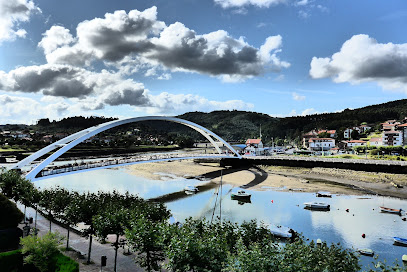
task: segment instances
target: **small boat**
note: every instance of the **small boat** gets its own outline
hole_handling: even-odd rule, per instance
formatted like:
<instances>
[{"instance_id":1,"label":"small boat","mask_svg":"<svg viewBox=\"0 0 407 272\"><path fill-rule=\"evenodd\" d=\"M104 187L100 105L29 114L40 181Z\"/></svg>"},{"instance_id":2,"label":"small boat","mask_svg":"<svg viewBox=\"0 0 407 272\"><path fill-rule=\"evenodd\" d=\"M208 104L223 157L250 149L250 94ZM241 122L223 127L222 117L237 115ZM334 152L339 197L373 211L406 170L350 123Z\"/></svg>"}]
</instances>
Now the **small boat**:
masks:
<instances>
[{"instance_id":1,"label":"small boat","mask_svg":"<svg viewBox=\"0 0 407 272\"><path fill-rule=\"evenodd\" d=\"M294 231L290 228L278 225L269 225L269 229L271 233L272 234L276 237L282 238L286 238L287 239L292 237Z\"/></svg>"},{"instance_id":2,"label":"small boat","mask_svg":"<svg viewBox=\"0 0 407 272\"><path fill-rule=\"evenodd\" d=\"M242 190L241 190L236 193L231 193L231 199L234 200L250 200L251 196L251 194L249 194Z\"/></svg>"},{"instance_id":3,"label":"small boat","mask_svg":"<svg viewBox=\"0 0 407 272\"><path fill-rule=\"evenodd\" d=\"M391 213L401 215L401 213L402 209L395 209L381 206L380 207L381 212Z\"/></svg>"},{"instance_id":4,"label":"small boat","mask_svg":"<svg viewBox=\"0 0 407 272\"><path fill-rule=\"evenodd\" d=\"M395 244L397 244L407 246L407 239L398 237L393 237Z\"/></svg>"},{"instance_id":5,"label":"small boat","mask_svg":"<svg viewBox=\"0 0 407 272\"><path fill-rule=\"evenodd\" d=\"M357 251L361 254L367 256L374 256L374 254L373 250L369 249L365 248L367 249L358 249Z\"/></svg>"},{"instance_id":6,"label":"small boat","mask_svg":"<svg viewBox=\"0 0 407 272\"><path fill-rule=\"evenodd\" d=\"M190 193L195 193L199 191L199 189L195 186L189 185L185 187L184 190L187 194Z\"/></svg>"},{"instance_id":7,"label":"small boat","mask_svg":"<svg viewBox=\"0 0 407 272\"><path fill-rule=\"evenodd\" d=\"M330 205L326 203L318 202L308 202L304 203L306 209L317 210L330 210Z\"/></svg>"},{"instance_id":8,"label":"small boat","mask_svg":"<svg viewBox=\"0 0 407 272\"><path fill-rule=\"evenodd\" d=\"M332 196L333 195L326 193L328 194L320 193L319 192L315 194L317 195L315 196L320 197L331 198Z\"/></svg>"}]
</instances>

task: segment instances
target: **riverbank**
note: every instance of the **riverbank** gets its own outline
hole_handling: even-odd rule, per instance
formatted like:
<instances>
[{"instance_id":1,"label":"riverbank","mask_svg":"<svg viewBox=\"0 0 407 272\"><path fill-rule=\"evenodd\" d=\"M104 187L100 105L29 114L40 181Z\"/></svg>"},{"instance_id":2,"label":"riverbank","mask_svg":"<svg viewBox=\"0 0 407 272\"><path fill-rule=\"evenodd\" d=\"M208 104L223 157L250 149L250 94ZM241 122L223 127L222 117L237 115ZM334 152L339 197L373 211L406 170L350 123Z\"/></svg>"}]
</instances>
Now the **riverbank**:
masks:
<instances>
[{"instance_id":1,"label":"riverbank","mask_svg":"<svg viewBox=\"0 0 407 272\"><path fill-rule=\"evenodd\" d=\"M407 176L400 174L376 173L341 169L327 168L300 168L276 166L264 166L256 168L224 169L216 163L196 163L191 160L185 160L183 161L161 162L133 165L128 168L131 174L157 180L171 178L172 175L176 176L189 178L196 177L205 180L209 179L215 183L219 183L222 175L222 181L237 187L241 187L253 190L266 190L271 188L276 190L287 191L318 192L322 191L334 194L345 194L360 195L371 194L396 197L400 198L407 199ZM403 186L403 188L396 188L392 183L398 184Z\"/></svg>"}]
</instances>

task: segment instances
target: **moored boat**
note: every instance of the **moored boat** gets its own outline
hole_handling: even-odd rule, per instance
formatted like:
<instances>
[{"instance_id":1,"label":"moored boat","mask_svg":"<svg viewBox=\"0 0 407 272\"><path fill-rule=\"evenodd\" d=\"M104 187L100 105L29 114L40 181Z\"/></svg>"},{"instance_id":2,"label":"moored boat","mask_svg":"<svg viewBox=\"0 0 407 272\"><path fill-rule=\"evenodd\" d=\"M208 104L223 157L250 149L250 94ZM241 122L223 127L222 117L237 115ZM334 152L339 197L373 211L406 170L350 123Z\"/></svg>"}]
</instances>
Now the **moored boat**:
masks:
<instances>
[{"instance_id":1,"label":"moored boat","mask_svg":"<svg viewBox=\"0 0 407 272\"><path fill-rule=\"evenodd\" d=\"M199 191L199 189L195 186L189 185L185 187L184 190L186 193L195 193Z\"/></svg>"},{"instance_id":2,"label":"moored boat","mask_svg":"<svg viewBox=\"0 0 407 272\"><path fill-rule=\"evenodd\" d=\"M319 197L331 198L333 196L331 194L327 193L318 193L320 192L316 193L316 196Z\"/></svg>"},{"instance_id":3,"label":"moored boat","mask_svg":"<svg viewBox=\"0 0 407 272\"><path fill-rule=\"evenodd\" d=\"M249 194L242 190L241 190L236 193L231 193L231 199L236 200L246 200L246 201L251 199L251 194Z\"/></svg>"},{"instance_id":4,"label":"moored boat","mask_svg":"<svg viewBox=\"0 0 407 272\"><path fill-rule=\"evenodd\" d=\"M396 214L401 215L401 213L402 209L395 209L386 207L380 206L380 211L383 212Z\"/></svg>"},{"instance_id":5,"label":"moored boat","mask_svg":"<svg viewBox=\"0 0 407 272\"><path fill-rule=\"evenodd\" d=\"M358 249L357 251L361 254L367 256L374 256L374 254L373 250L369 249L365 248L367 249Z\"/></svg>"},{"instance_id":6,"label":"moored boat","mask_svg":"<svg viewBox=\"0 0 407 272\"><path fill-rule=\"evenodd\" d=\"M330 210L330 205L326 203L320 202L308 202L304 203L306 209L317 210Z\"/></svg>"},{"instance_id":7,"label":"moored boat","mask_svg":"<svg viewBox=\"0 0 407 272\"><path fill-rule=\"evenodd\" d=\"M407 239L398 237L393 237L395 243L398 244L402 245L407 246Z\"/></svg>"}]
</instances>

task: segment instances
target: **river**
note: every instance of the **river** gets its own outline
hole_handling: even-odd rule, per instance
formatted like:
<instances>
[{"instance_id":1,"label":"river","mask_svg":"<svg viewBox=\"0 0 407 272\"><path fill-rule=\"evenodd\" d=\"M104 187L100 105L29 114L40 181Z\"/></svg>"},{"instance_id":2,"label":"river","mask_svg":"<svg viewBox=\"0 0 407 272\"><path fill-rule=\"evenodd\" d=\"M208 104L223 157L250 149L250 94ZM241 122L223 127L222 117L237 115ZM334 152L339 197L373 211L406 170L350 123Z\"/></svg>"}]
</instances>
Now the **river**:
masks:
<instances>
[{"instance_id":1,"label":"river","mask_svg":"<svg viewBox=\"0 0 407 272\"><path fill-rule=\"evenodd\" d=\"M398 259L399 264L403 254L407 254L407 247L393 245L393 236L407 238L407 221L402 221L400 216L380 212L379 206L385 206L407 210L407 201L395 198L370 195L334 195L330 198L316 198L315 193L309 193L292 191L288 192L269 187L264 187L260 190L245 190L252 194L251 203L240 203L230 198L230 193L240 189L229 184L224 184L222 188L222 197L216 193L220 192L219 186L199 193L165 203L175 218L180 222L191 216L195 218L206 218L210 220L214 216L220 216L224 219L239 223L253 219L267 223L289 227L302 234L309 239L315 240L319 238L329 243L339 243L347 248L370 248L379 256L379 260L386 259L389 264ZM110 191L114 189L123 193L127 191L147 199L153 198L183 190L186 185L198 185L208 182L196 179L188 179L160 172L161 180L151 180L132 175L126 166L121 168L104 169L36 181L35 186L45 188L58 185L65 188L83 192ZM305 210L303 203L312 201L324 201L331 205L331 210L327 212ZM375 259L361 255L361 263L365 268ZM219 198L222 199L220 212ZM365 239L361 235L365 233Z\"/></svg>"}]
</instances>

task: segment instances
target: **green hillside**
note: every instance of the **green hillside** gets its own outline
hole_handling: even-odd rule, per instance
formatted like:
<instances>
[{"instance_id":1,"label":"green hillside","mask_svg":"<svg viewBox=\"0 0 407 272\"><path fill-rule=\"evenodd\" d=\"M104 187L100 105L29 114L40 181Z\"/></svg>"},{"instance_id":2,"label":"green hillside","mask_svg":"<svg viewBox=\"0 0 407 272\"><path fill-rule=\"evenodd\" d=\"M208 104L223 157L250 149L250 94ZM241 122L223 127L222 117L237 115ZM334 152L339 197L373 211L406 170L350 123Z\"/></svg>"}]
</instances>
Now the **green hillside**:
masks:
<instances>
[{"instance_id":1,"label":"green hillside","mask_svg":"<svg viewBox=\"0 0 407 272\"><path fill-rule=\"evenodd\" d=\"M359 125L365 121L373 127L378 127L381 122L391 119L395 119L400 120L407 116L407 99L404 99L381 104L374 105L352 110L346 108L343 112L318 114L303 116L280 118L272 117L268 115L260 113L240 111L216 111L208 113L198 112L191 112L180 115L177 117L197 123L211 130L220 136L228 140L240 141L249 138L258 138L261 124L262 137L265 142L271 141L271 137L276 138L293 140L300 137L303 133L315 128L320 129L334 129L340 131L351 126Z\"/></svg>"}]
</instances>

